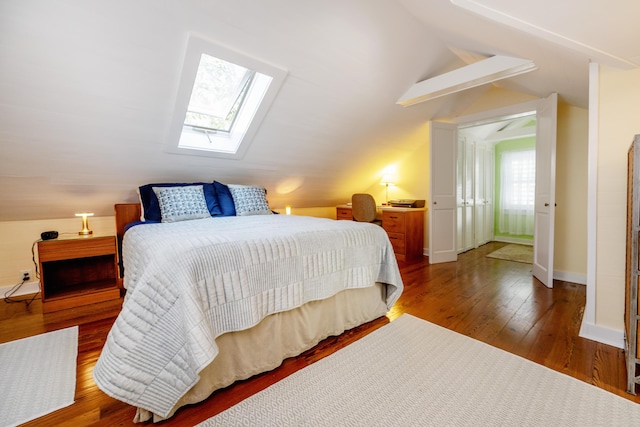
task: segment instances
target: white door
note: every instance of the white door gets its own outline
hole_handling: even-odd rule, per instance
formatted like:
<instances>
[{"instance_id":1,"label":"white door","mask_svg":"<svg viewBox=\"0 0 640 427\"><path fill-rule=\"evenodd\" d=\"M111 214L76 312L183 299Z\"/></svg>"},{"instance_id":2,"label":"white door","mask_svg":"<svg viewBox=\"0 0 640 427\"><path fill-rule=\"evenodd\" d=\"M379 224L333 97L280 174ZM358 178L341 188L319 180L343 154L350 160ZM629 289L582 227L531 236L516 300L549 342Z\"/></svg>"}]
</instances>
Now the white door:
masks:
<instances>
[{"instance_id":1,"label":"white door","mask_svg":"<svg viewBox=\"0 0 640 427\"><path fill-rule=\"evenodd\" d=\"M484 212L484 222L482 238L481 237L482 244L492 241L494 237L494 207L493 203L494 195L494 176L495 172L494 159L494 146L491 144L485 143L483 148L484 154L484 163L483 172L484 180L484 204L483 208Z\"/></svg>"},{"instance_id":2,"label":"white door","mask_svg":"<svg viewBox=\"0 0 640 427\"><path fill-rule=\"evenodd\" d=\"M555 93L543 100L537 110L536 161L535 205L534 210L534 248L533 275L549 288L553 287L554 228L555 208L556 141L557 109L557 94Z\"/></svg>"},{"instance_id":3,"label":"white door","mask_svg":"<svg viewBox=\"0 0 640 427\"><path fill-rule=\"evenodd\" d=\"M458 133L457 160L457 192L456 196L457 210L457 253L461 253L475 248L475 235L477 228L476 218L474 210L475 202L475 175L476 171L475 166L475 138L470 135L462 135Z\"/></svg>"},{"instance_id":4,"label":"white door","mask_svg":"<svg viewBox=\"0 0 640 427\"><path fill-rule=\"evenodd\" d=\"M474 241L475 218L473 212L474 198L473 194L474 182L474 149L475 143L474 139L468 136L464 136L459 133L458 136L457 168L456 195L456 211L458 225L456 229L456 250L458 253L465 252L474 248Z\"/></svg>"},{"instance_id":5,"label":"white door","mask_svg":"<svg viewBox=\"0 0 640 427\"><path fill-rule=\"evenodd\" d=\"M485 239L486 234L487 218L486 219L487 212L486 208L487 194L487 172L485 168L486 162L486 142L476 141L475 150L475 189L474 212L474 248L488 242Z\"/></svg>"},{"instance_id":6,"label":"white door","mask_svg":"<svg viewBox=\"0 0 640 427\"><path fill-rule=\"evenodd\" d=\"M472 132L463 131L458 133L457 176L457 254L479 247L493 239L493 176L494 172L493 163L493 145L481 140Z\"/></svg>"},{"instance_id":7,"label":"white door","mask_svg":"<svg viewBox=\"0 0 640 427\"><path fill-rule=\"evenodd\" d=\"M457 125L430 121L430 203L428 211L429 223L429 260L430 264L457 261L456 240L456 167Z\"/></svg>"},{"instance_id":8,"label":"white door","mask_svg":"<svg viewBox=\"0 0 640 427\"><path fill-rule=\"evenodd\" d=\"M464 252L464 225L465 221L464 208L465 197L464 186L465 181L464 176L465 169L464 164L464 155L465 151L464 149L466 137L459 132L458 135L457 158L456 199L457 219L456 242L456 247L457 253Z\"/></svg>"},{"instance_id":9,"label":"white door","mask_svg":"<svg viewBox=\"0 0 640 427\"><path fill-rule=\"evenodd\" d=\"M475 245L475 217L474 213L475 199L475 139L466 138L464 146L464 226L463 251L474 249Z\"/></svg>"}]
</instances>

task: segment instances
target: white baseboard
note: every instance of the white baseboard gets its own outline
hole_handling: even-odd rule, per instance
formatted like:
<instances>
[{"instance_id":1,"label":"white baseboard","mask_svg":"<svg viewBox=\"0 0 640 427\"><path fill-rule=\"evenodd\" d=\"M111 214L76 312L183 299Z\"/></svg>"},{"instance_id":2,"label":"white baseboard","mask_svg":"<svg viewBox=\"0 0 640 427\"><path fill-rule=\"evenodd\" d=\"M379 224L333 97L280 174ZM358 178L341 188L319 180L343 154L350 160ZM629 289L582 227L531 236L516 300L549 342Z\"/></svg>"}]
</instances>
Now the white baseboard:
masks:
<instances>
[{"instance_id":1,"label":"white baseboard","mask_svg":"<svg viewBox=\"0 0 640 427\"><path fill-rule=\"evenodd\" d=\"M583 318L579 334L580 337L603 343L609 345L619 348L624 349L624 331L620 330L615 330L601 326L599 326L586 322Z\"/></svg>"},{"instance_id":2,"label":"white baseboard","mask_svg":"<svg viewBox=\"0 0 640 427\"><path fill-rule=\"evenodd\" d=\"M553 279L568 282L584 285L588 284L587 283L586 275L582 275L578 274L554 270L553 275Z\"/></svg>"},{"instance_id":3,"label":"white baseboard","mask_svg":"<svg viewBox=\"0 0 640 427\"><path fill-rule=\"evenodd\" d=\"M14 297L36 293L40 291L39 284L37 280L32 282L27 282L22 285L12 296ZM0 298L4 298L6 293L10 291L14 286L4 286L0 288Z\"/></svg>"},{"instance_id":4,"label":"white baseboard","mask_svg":"<svg viewBox=\"0 0 640 427\"><path fill-rule=\"evenodd\" d=\"M525 245L533 246L533 240L528 239L524 239L514 238L502 236L494 236L493 241L508 243L520 244Z\"/></svg>"}]
</instances>

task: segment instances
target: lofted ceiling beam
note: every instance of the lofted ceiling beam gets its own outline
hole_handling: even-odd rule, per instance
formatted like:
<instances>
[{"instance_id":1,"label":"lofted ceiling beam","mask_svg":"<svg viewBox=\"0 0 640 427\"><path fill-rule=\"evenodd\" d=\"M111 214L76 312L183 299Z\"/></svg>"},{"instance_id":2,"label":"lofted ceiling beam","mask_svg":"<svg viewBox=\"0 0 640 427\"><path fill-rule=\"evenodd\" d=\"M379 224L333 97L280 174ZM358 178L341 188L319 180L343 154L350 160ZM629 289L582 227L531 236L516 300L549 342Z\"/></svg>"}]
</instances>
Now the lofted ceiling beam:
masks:
<instances>
[{"instance_id":1,"label":"lofted ceiling beam","mask_svg":"<svg viewBox=\"0 0 640 427\"><path fill-rule=\"evenodd\" d=\"M401 106L408 106L450 94L507 78L512 77L535 70L536 66L531 60L505 56L497 55L422 81L415 84L396 102Z\"/></svg>"}]
</instances>

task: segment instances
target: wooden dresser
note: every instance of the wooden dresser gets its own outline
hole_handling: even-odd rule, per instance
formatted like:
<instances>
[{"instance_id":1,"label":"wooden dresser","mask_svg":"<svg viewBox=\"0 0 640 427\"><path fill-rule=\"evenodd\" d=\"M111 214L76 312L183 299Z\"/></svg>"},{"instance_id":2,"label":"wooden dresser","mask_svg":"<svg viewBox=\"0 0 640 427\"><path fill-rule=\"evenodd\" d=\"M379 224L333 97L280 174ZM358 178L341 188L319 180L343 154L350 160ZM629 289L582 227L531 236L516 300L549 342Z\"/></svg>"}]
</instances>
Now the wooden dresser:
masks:
<instances>
[{"instance_id":1,"label":"wooden dresser","mask_svg":"<svg viewBox=\"0 0 640 427\"><path fill-rule=\"evenodd\" d=\"M625 311L624 315L625 327L625 333L624 352L626 360L627 380L627 392L635 395L640 384L640 342L640 301L639 297L640 289L640 135L636 135L628 152L627 212L625 295Z\"/></svg>"},{"instance_id":2,"label":"wooden dresser","mask_svg":"<svg viewBox=\"0 0 640 427\"><path fill-rule=\"evenodd\" d=\"M427 208L412 208L378 207L382 213L382 226L387 233L394 249L398 261L415 262L421 260L423 256L424 230L425 214ZM336 207L336 220L353 220L351 205L341 205Z\"/></svg>"}]
</instances>

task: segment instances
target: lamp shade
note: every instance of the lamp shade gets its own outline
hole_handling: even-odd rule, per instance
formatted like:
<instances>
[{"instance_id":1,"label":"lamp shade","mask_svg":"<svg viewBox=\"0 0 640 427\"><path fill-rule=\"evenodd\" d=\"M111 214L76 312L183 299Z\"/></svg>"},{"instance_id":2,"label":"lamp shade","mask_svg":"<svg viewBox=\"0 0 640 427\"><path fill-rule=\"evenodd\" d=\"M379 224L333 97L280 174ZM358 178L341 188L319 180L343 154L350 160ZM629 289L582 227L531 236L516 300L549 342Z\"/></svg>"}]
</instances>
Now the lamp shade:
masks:
<instances>
[{"instance_id":1,"label":"lamp shade","mask_svg":"<svg viewBox=\"0 0 640 427\"><path fill-rule=\"evenodd\" d=\"M89 216L93 216L95 214L91 213L84 212L82 213L76 213L75 216L80 217L82 217L82 230L77 234L84 236L89 236L93 234L93 231L89 229L88 222L88 218Z\"/></svg>"},{"instance_id":2,"label":"lamp shade","mask_svg":"<svg viewBox=\"0 0 640 427\"><path fill-rule=\"evenodd\" d=\"M383 175L380 184L388 186L389 185L393 185L395 181L395 177L392 175L386 174L388 175Z\"/></svg>"},{"instance_id":3,"label":"lamp shade","mask_svg":"<svg viewBox=\"0 0 640 427\"><path fill-rule=\"evenodd\" d=\"M394 184L395 178L396 177L390 174L384 174L382 178L380 184L385 186L386 187L385 202L387 204L389 204L389 199L388 195L389 191L389 186L395 185Z\"/></svg>"}]
</instances>

